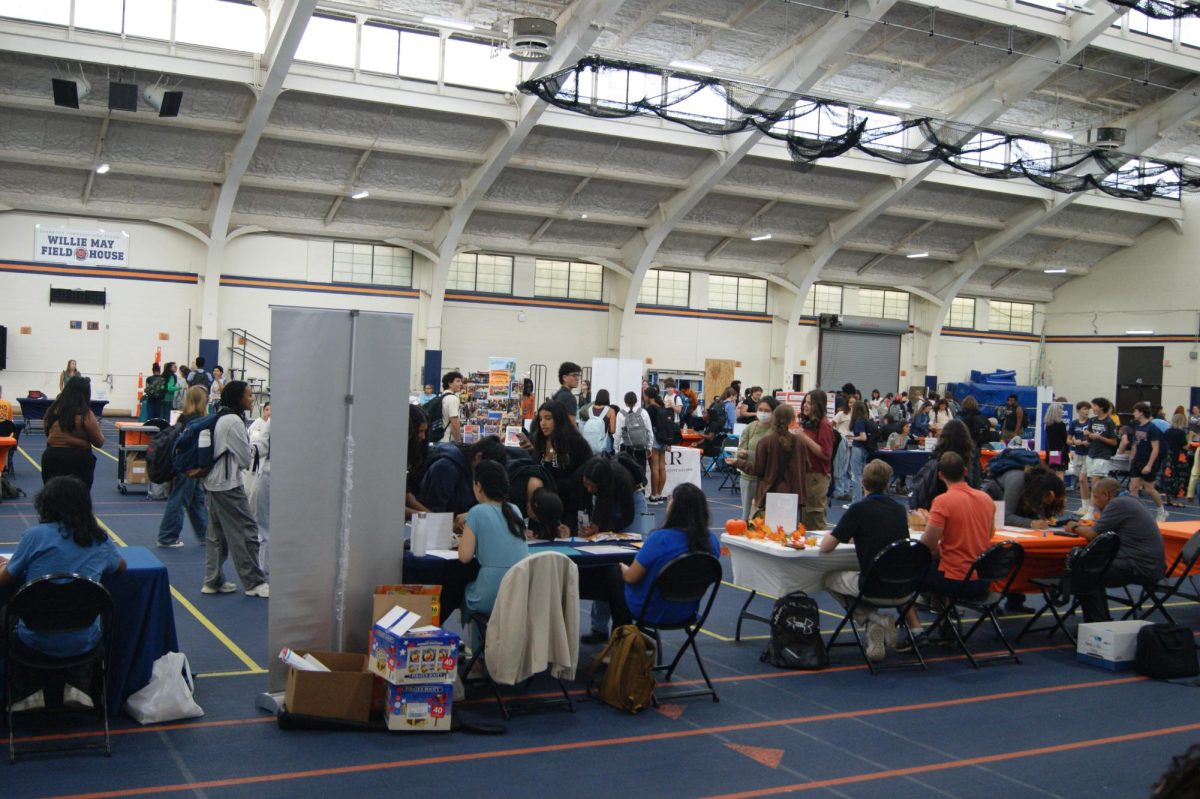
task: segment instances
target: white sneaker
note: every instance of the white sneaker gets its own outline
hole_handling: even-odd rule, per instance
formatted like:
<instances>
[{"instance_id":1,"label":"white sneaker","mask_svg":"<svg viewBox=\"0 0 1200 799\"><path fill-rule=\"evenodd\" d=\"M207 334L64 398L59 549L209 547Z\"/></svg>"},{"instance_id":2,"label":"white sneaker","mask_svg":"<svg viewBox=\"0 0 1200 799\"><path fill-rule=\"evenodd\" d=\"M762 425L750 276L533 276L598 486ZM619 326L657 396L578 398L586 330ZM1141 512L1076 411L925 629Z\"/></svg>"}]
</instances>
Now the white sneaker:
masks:
<instances>
[{"instance_id":1,"label":"white sneaker","mask_svg":"<svg viewBox=\"0 0 1200 799\"><path fill-rule=\"evenodd\" d=\"M40 690L13 704L11 708L13 712L19 712L42 709L45 707L44 691Z\"/></svg>"},{"instance_id":2,"label":"white sneaker","mask_svg":"<svg viewBox=\"0 0 1200 799\"><path fill-rule=\"evenodd\" d=\"M64 686L63 699L64 706L69 708L86 709L93 709L94 705L93 700L83 691L71 685L68 684Z\"/></svg>"},{"instance_id":3,"label":"white sneaker","mask_svg":"<svg viewBox=\"0 0 1200 799\"><path fill-rule=\"evenodd\" d=\"M1090 504L1084 504L1079 508L1071 513L1074 515L1080 517L1084 517L1088 516L1091 512Z\"/></svg>"},{"instance_id":4,"label":"white sneaker","mask_svg":"<svg viewBox=\"0 0 1200 799\"><path fill-rule=\"evenodd\" d=\"M1165 506L1161 506L1157 508L1156 515L1156 521L1160 523L1168 521L1169 516L1168 512Z\"/></svg>"},{"instance_id":5,"label":"white sneaker","mask_svg":"<svg viewBox=\"0 0 1200 799\"><path fill-rule=\"evenodd\" d=\"M236 584L229 582L225 582L219 588L214 588L207 585L202 586L201 591L202 594L231 593L237 590Z\"/></svg>"},{"instance_id":6,"label":"white sneaker","mask_svg":"<svg viewBox=\"0 0 1200 799\"><path fill-rule=\"evenodd\" d=\"M885 634L885 646L888 648L894 648L899 640L899 631L895 623L893 623L889 617L881 613L872 615L884 626Z\"/></svg>"},{"instance_id":7,"label":"white sneaker","mask_svg":"<svg viewBox=\"0 0 1200 799\"><path fill-rule=\"evenodd\" d=\"M885 641L886 637L886 624L880 616L874 614L868 619L866 638L866 656L869 661L876 663L884 660L886 653Z\"/></svg>"},{"instance_id":8,"label":"white sneaker","mask_svg":"<svg viewBox=\"0 0 1200 799\"><path fill-rule=\"evenodd\" d=\"M269 583L264 582L245 591L245 595L249 596L265 598L269 598Z\"/></svg>"}]
</instances>

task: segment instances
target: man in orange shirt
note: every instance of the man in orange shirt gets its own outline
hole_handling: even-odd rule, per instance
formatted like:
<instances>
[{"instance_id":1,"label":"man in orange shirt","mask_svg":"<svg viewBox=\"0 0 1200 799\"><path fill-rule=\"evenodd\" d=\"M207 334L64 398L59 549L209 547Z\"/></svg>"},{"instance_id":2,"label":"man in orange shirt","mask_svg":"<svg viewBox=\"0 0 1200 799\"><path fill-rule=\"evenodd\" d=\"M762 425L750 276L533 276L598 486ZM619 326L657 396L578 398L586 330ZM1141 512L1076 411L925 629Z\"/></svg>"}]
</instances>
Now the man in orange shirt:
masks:
<instances>
[{"instance_id":1,"label":"man in orange shirt","mask_svg":"<svg viewBox=\"0 0 1200 799\"><path fill-rule=\"evenodd\" d=\"M982 580L965 581L965 577L975 559L989 546L994 530L995 504L987 494L971 487L965 480L966 466L960 455L951 452L942 455L939 461L939 474L948 490L934 499L925 531L920 540L933 551L936 558L926 578L923 588L938 597L977 599L987 595L988 583ZM909 609L908 626L915 632L921 628L915 609Z\"/></svg>"}]
</instances>

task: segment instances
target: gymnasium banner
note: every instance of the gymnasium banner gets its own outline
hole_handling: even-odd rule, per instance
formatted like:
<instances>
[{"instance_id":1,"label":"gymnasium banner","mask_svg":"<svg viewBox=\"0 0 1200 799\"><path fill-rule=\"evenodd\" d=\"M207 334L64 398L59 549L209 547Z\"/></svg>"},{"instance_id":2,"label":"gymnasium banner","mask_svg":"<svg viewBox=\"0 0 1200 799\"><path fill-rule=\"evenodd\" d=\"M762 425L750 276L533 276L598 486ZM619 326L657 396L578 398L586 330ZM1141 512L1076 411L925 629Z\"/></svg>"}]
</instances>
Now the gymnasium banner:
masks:
<instances>
[{"instance_id":1,"label":"gymnasium banner","mask_svg":"<svg viewBox=\"0 0 1200 799\"><path fill-rule=\"evenodd\" d=\"M78 266L101 267L105 266L128 267L129 237L128 232L99 229L78 229L53 227L37 224L35 228L35 243L33 260L40 263L52 263Z\"/></svg>"}]
</instances>

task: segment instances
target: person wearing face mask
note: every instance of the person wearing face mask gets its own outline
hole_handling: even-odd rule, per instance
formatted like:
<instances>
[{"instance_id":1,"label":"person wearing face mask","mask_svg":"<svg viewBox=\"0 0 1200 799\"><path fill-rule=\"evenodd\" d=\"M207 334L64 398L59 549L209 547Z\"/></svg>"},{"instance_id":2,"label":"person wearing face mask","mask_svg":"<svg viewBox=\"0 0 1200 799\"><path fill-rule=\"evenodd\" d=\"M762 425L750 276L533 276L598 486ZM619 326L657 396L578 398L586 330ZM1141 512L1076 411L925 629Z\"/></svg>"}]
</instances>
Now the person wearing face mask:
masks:
<instances>
[{"instance_id":1,"label":"person wearing face mask","mask_svg":"<svg viewBox=\"0 0 1200 799\"><path fill-rule=\"evenodd\" d=\"M834 445L834 433L832 425L827 416L827 396L825 391L816 388L806 395L803 402L798 439L806 450L805 489L801 520L806 529L813 530L827 529L826 511Z\"/></svg>"},{"instance_id":2,"label":"person wearing face mask","mask_svg":"<svg viewBox=\"0 0 1200 799\"><path fill-rule=\"evenodd\" d=\"M778 403L773 397L762 397L756 407L756 418L747 424L739 439L738 457L746 460L749 465L753 465L756 448L759 441L771 432L771 415ZM758 480L752 468L739 471L740 477L740 492L743 520L749 521L753 512L753 502Z\"/></svg>"}]
</instances>

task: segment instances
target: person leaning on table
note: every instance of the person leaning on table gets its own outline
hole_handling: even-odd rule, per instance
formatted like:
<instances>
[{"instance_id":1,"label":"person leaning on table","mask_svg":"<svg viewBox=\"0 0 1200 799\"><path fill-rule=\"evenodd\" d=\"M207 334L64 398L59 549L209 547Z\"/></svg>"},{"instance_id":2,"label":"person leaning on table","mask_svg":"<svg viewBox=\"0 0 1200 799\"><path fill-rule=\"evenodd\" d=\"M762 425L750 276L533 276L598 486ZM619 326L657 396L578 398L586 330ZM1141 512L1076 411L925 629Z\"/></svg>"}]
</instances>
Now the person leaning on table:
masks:
<instances>
[{"instance_id":1,"label":"person leaning on table","mask_svg":"<svg viewBox=\"0 0 1200 799\"><path fill-rule=\"evenodd\" d=\"M1110 531L1115 532L1120 540L1120 546L1116 557L1104 575L1103 586L1078 594L1084 622L1107 621L1111 619L1105 594L1105 588L1155 582L1165 577L1164 548L1162 536L1154 516L1138 499L1121 490L1119 482L1112 478L1103 478L1092 488L1092 507L1101 513L1093 526L1085 525L1077 521L1067 522L1065 529L1090 541L1098 535Z\"/></svg>"}]
</instances>

